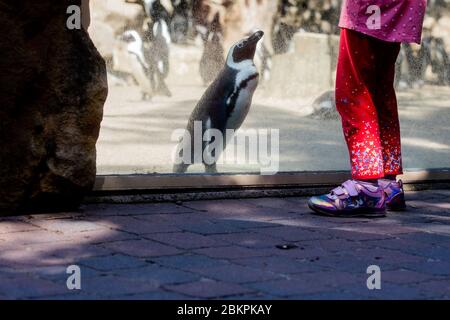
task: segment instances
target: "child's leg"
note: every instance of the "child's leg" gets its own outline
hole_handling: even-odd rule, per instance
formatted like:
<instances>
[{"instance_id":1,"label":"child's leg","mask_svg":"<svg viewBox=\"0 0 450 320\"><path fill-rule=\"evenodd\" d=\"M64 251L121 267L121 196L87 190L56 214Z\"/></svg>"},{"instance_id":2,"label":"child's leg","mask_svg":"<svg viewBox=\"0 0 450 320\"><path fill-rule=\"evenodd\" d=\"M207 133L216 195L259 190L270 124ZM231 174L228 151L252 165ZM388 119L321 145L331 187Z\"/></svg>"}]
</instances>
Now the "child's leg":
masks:
<instances>
[{"instance_id":1,"label":"child's leg","mask_svg":"<svg viewBox=\"0 0 450 320\"><path fill-rule=\"evenodd\" d=\"M336 82L336 106L342 118L344 134L349 151L352 169L352 175L354 179L365 180L382 178L384 174L383 155L380 137L378 111L372 98L371 91L377 84L378 67L376 63L376 40L357 32L342 28Z\"/></svg>"},{"instance_id":2,"label":"child's leg","mask_svg":"<svg viewBox=\"0 0 450 320\"><path fill-rule=\"evenodd\" d=\"M372 94L372 98L375 104L377 110L381 142L383 155L384 169L385 177L392 178L403 173L402 172L401 145L400 136L400 128L396 95L394 87L395 73L395 63L399 53L400 48L400 44L396 43L392 43L380 42L376 50L376 64L378 69L377 80L377 86L371 90Z\"/></svg>"}]
</instances>

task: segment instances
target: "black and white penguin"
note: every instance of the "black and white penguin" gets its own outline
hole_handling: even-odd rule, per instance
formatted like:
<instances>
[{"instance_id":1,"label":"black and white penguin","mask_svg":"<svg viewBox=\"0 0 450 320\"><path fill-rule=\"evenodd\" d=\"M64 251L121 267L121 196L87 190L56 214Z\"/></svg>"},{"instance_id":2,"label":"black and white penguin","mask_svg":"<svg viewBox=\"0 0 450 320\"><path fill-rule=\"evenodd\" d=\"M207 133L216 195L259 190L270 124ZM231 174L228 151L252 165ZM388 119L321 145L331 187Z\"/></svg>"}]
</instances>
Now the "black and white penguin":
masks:
<instances>
[{"instance_id":1,"label":"black and white penguin","mask_svg":"<svg viewBox=\"0 0 450 320\"><path fill-rule=\"evenodd\" d=\"M134 30L127 30L120 36L119 40L126 44L126 49L128 54L126 58L127 61L125 62L129 67L131 73L134 78L138 84L140 88L143 100L145 100L152 97L153 93L153 89L149 77L149 73L151 69L152 62L148 61L148 57L146 57L144 49L144 44L142 38L138 32Z\"/></svg>"},{"instance_id":2,"label":"black and white penguin","mask_svg":"<svg viewBox=\"0 0 450 320\"><path fill-rule=\"evenodd\" d=\"M220 27L220 17L219 13L217 13L208 28L204 33L200 30L204 44L204 48L199 67L200 75L202 79L205 86L212 82L216 77L222 69L225 62L224 56L223 39L222 31Z\"/></svg>"},{"instance_id":3,"label":"black and white penguin","mask_svg":"<svg viewBox=\"0 0 450 320\"><path fill-rule=\"evenodd\" d=\"M189 163L182 162L175 164L173 169L174 173L183 173L187 171L188 167L199 159L201 159L207 173L216 173L216 162L207 164L203 156L208 146L215 141L203 141L201 150L196 150L195 131L195 123L201 123L201 133L202 137L208 129L215 129L220 131L224 140L226 139L226 130L231 129L236 130L240 128L246 117L249 112L254 92L258 84L259 74L253 60L255 55L257 45L264 35L263 31L258 31L251 35L241 40L230 48L224 68L208 88L193 111L188 121L187 130L190 136L190 140L186 144L181 140L176 151L179 159L183 159L184 152L189 148L190 159ZM216 160L220 157L217 153L210 155ZM221 152L225 149L227 141L224 141L222 150L217 152ZM195 153L201 152L201 155Z\"/></svg>"}]
</instances>

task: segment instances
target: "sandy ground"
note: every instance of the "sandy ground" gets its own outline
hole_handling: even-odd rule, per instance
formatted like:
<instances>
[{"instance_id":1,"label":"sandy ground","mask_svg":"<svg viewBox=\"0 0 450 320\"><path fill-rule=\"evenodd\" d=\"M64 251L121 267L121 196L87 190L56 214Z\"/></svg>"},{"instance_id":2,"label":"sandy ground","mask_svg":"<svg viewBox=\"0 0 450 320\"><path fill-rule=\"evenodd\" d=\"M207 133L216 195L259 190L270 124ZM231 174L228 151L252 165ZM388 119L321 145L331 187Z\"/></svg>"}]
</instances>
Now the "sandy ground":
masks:
<instances>
[{"instance_id":1,"label":"sandy ground","mask_svg":"<svg viewBox=\"0 0 450 320\"><path fill-rule=\"evenodd\" d=\"M184 128L190 113L206 88L199 86L186 86L170 87L174 94L173 98L156 97L151 101L141 101L138 87L112 85L106 105L98 145L98 174L170 173L172 168L172 154L176 143L170 139L174 130ZM242 129L267 129L271 128L280 130L280 171L339 170L350 169L339 120L315 120L304 116L309 112L308 99L301 101L294 100L278 101L262 96L267 92L263 87L259 87L251 110ZM427 86L423 88L399 92L399 99L402 131L404 162L407 169L450 167L450 88ZM256 165L228 165L219 166L220 172L258 172L260 168ZM202 167L194 165L189 172L202 172Z\"/></svg>"}]
</instances>

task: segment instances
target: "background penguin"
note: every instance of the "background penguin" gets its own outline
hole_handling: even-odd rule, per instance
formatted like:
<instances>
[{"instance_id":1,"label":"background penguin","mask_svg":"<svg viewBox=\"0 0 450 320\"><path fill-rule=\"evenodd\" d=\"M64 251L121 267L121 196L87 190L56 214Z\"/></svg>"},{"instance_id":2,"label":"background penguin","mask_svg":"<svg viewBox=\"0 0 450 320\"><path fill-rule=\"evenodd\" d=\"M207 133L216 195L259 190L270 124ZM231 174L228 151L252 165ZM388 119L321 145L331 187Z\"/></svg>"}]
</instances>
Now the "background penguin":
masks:
<instances>
[{"instance_id":1,"label":"background penguin","mask_svg":"<svg viewBox=\"0 0 450 320\"><path fill-rule=\"evenodd\" d=\"M189 5L187 0L172 0L173 14L171 19L170 28L172 32L172 38L175 43L185 43L187 40L189 29Z\"/></svg>"},{"instance_id":2,"label":"background penguin","mask_svg":"<svg viewBox=\"0 0 450 320\"><path fill-rule=\"evenodd\" d=\"M172 95L170 91L165 82L165 80L169 73L169 58L170 52L169 46L171 42L169 33L168 32L168 27L164 19L159 19L153 26L153 39L151 42L151 46L149 55L152 57L152 61L154 65L152 66L151 81L154 86L155 93L171 97Z\"/></svg>"},{"instance_id":3,"label":"background penguin","mask_svg":"<svg viewBox=\"0 0 450 320\"><path fill-rule=\"evenodd\" d=\"M224 56L223 39L222 32L220 26L220 16L217 12L206 33L201 36L204 42L204 48L199 67L200 75L203 81L204 85L208 85L212 81L213 81L222 69L225 62Z\"/></svg>"},{"instance_id":4,"label":"background penguin","mask_svg":"<svg viewBox=\"0 0 450 320\"><path fill-rule=\"evenodd\" d=\"M190 139L191 159L190 163L175 164L173 169L174 173L184 173L199 155L195 155L193 151L203 151L214 141L202 142L202 150L194 150L194 122L201 121L202 125L202 135L209 129L216 129L221 131L224 138L226 137L226 129L238 130L248 114L251 105L253 94L258 84L259 75L253 61L258 43L264 34L261 30L248 37L243 39L233 46L229 51L225 66L215 80L208 88L193 111L188 122L187 130L190 134ZM216 164L206 164L202 159L206 173L217 173ZM181 140L176 151L181 159L183 155L184 144ZM220 155L212 154L216 161ZM226 146L226 141L224 141L224 149Z\"/></svg>"},{"instance_id":5,"label":"background penguin","mask_svg":"<svg viewBox=\"0 0 450 320\"><path fill-rule=\"evenodd\" d=\"M143 0L143 4L145 12L146 13L148 17L150 17L153 22L159 21L159 20L163 19L166 23L168 26L170 23L170 14L167 8L162 4L160 0Z\"/></svg>"},{"instance_id":6,"label":"background penguin","mask_svg":"<svg viewBox=\"0 0 450 320\"><path fill-rule=\"evenodd\" d=\"M142 99L145 100L152 97L153 93L153 89L149 78L149 74L151 67L152 62L148 61L144 52L144 46L142 38L137 31L133 30L128 30L123 33L119 39L121 41L125 43L126 47L126 53L125 62L128 66L127 69L129 69L134 78L138 84L141 90L142 95ZM117 54L113 59L118 60Z\"/></svg>"}]
</instances>

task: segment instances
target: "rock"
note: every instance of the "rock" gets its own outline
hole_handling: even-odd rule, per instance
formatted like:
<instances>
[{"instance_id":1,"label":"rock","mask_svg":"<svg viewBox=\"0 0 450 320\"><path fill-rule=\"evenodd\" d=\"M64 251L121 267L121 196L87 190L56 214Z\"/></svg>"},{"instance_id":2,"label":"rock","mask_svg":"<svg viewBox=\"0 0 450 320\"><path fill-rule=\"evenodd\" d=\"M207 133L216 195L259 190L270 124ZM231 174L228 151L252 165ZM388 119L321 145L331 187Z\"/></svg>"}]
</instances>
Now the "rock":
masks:
<instances>
[{"instance_id":1,"label":"rock","mask_svg":"<svg viewBox=\"0 0 450 320\"><path fill-rule=\"evenodd\" d=\"M0 38L0 50L2 54L0 61L0 160L0 213L11 213L17 210L67 210L77 207L85 194L90 191L94 184L96 173L96 145L103 113L103 107L107 94L107 83L105 63L96 49L85 30L67 30L66 25L66 10L69 5L76 4L80 5L80 1L14 1L0 0L0 28L3 34Z\"/></svg>"}]
</instances>

